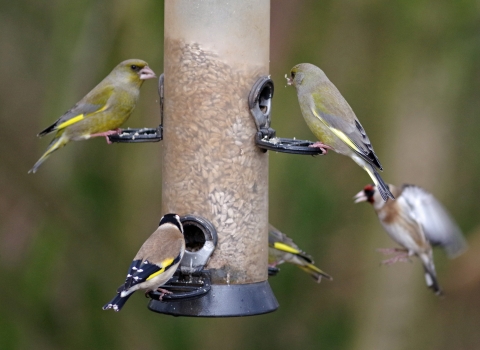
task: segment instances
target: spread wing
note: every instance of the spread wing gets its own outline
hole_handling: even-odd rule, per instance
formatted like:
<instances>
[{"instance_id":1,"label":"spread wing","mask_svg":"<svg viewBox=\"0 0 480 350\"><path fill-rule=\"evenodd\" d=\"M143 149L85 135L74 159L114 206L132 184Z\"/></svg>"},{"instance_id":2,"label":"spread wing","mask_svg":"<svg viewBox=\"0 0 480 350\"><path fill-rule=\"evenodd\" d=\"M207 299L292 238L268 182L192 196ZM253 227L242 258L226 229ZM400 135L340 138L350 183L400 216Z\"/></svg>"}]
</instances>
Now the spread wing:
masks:
<instances>
[{"instance_id":1,"label":"spread wing","mask_svg":"<svg viewBox=\"0 0 480 350\"><path fill-rule=\"evenodd\" d=\"M63 115L53 124L40 132L37 136L43 136L57 130L61 130L82 120L96 113L103 111L108 108L108 101L112 95L114 90L114 87L110 85L105 85L101 83L96 87L80 101Z\"/></svg>"},{"instance_id":2,"label":"spread wing","mask_svg":"<svg viewBox=\"0 0 480 350\"><path fill-rule=\"evenodd\" d=\"M375 153L368 137L363 127L356 117L353 111L338 90L326 89L322 89L321 91L312 93L313 102L312 113L339 138L353 150L357 154L363 159L369 163L374 165L381 170L383 169Z\"/></svg>"},{"instance_id":3,"label":"spread wing","mask_svg":"<svg viewBox=\"0 0 480 350\"><path fill-rule=\"evenodd\" d=\"M410 185L404 185L402 195L412 208L412 214L415 218L422 226L426 237L432 245L439 245L444 248L448 256L452 258L463 253L467 246L466 242L460 229L440 202L431 194L418 186Z\"/></svg>"}]
</instances>

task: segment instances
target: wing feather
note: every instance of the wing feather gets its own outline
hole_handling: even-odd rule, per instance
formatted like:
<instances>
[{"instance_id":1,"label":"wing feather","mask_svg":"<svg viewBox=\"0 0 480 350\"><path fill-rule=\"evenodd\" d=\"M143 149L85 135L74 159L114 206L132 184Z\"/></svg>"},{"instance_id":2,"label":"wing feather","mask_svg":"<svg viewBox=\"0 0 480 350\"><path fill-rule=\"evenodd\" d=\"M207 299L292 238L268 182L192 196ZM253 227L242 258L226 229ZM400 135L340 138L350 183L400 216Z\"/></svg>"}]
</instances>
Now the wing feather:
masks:
<instances>
[{"instance_id":1,"label":"wing feather","mask_svg":"<svg viewBox=\"0 0 480 350\"><path fill-rule=\"evenodd\" d=\"M467 244L459 227L441 203L431 194L422 188L414 185L404 185L402 195L412 208L412 214L415 218L422 226L426 237L432 245L439 245L443 247L449 257L455 257L462 253L466 248Z\"/></svg>"},{"instance_id":2,"label":"wing feather","mask_svg":"<svg viewBox=\"0 0 480 350\"><path fill-rule=\"evenodd\" d=\"M100 84L95 88L80 101L69 110L66 112L53 124L41 131L37 136L43 136L57 130L60 130L76 123L96 113L103 111L108 108L108 101L112 95L114 90L114 87L110 85L106 85L100 86Z\"/></svg>"},{"instance_id":3,"label":"wing feather","mask_svg":"<svg viewBox=\"0 0 480 350\"><path fill-rule=\"evenodd\" d=\"M383 170L378 158L374 152L372 145L363 127L356 117L352 109L344 99L339 92L335 93L331 91L327 92L323 91L312 93L313 102L312 113L339 138L344 142L357 154L363 159L369 163L374 165L381 170ZM328 101L343 101L339 106ZM318 107L323 105L323 109Z\"/></svg>"}]
</instances>

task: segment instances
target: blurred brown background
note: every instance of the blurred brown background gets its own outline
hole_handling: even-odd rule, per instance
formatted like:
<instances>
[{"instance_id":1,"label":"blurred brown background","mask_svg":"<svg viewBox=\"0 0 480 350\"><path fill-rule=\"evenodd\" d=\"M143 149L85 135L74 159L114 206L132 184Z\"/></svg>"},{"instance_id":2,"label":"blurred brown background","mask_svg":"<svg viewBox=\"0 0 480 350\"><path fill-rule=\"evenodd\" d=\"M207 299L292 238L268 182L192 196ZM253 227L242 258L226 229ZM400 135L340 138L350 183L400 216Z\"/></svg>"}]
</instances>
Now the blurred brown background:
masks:
<instances>
[{"instance_id":1,"label":"blurred brown background","mask_svg":"<svg viewBox=\"0 0 480 350\"><path fill-rule=\"evenodd\" d=\"M144 58L157 73L163 72L163 1L90 0L79 2L64 1L0 0L0 262L0 349L137 349L472 349L480 347L480 234L478 200L480 185L480 120L480 5L474 1L272 1L271 34L271 73L276 85L273 107L273 125L279 136L313 139L300 114L294 88L285 88L284 76L295 63L310 62L321 67L346 98L365 127L385 170L381 176L390 183L417 183L435 194L454 215L467 237L471 247L462 257L450 262L440 250L435 252L439 280L447 295L442 300L426 289L420 263L378 266L383 257L374 249L395 246L383 231L369 205L353 205L352 196L371 180L352 160L332 153L325 157L307 157L270 153L270 222L294 238L298 245L314 256L317 264L335 278L318 285L297 268L283 265L280 274L269 281L281 306L278 311L268 315L230 319L175 318L150 312L141 293L131 298L120 314L100 310L124 277L129 261L160 220L161 144L107 145L103 139L73 143L50 158L35 175L26 174L48 145L48 137L40 140L34 136L60 116L125 58ZM143 85L140 103L126 127L157 126L159 113L156 83L148 81Z\"/></svg>"}]
</instances>

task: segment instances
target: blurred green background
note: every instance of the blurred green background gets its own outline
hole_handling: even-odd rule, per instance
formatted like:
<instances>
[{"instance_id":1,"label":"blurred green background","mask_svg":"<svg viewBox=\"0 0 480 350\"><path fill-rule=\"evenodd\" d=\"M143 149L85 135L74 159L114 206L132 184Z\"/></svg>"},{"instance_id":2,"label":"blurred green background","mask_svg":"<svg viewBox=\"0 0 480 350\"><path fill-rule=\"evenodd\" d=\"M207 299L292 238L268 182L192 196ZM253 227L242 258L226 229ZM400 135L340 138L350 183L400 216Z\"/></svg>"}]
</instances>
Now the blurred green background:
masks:
<instances>
[{"instance_id":1,"label":"blurred green background","mask_svg":"<svg viewBox=\"0 0 480 350\"><path fill-rule=\"evenodd\" d=\"M440 250L435 252L439 280L447 295L442 300L426 289L420 263L378 266L383 257L374 249L394 246L382 229L369 205L354 205L351 197L370 181L365 172L347 158L332 153L325 157L307 157L270 153L270 222L295 239L299 246L314 256L317 264L335 278L318 285L296 267L281 265L281 273L269 281L281 306L275 313L255 317L224 319L175 318L150 312L141 293L131 298L121 313L103 312L100 307L109 300L124 277L126 266L145 238L155 228L160 217L161 144L107 145L103 139L74 143L50 158L34 176L26 173L47 147L49 137L39 140L34 135L54 121L104 77L119 61L134 57L145 59L157 74L163 71L163 1L88 0L84 1L0 1L0 277L0 349L395 349L472 349L480 347L480 234L478 200L480 189L480 7L478 1L353 1L273 0L271 7L271 73L276 85L273 107L273 124L278 136L314 139L301 117L294 88L285 88L284 76L295 63L312 62L322 68L348 101L366 129L385 170L382 176L388 183L417 183L435 194L453 214L469 240L470 248L464 255L450 262ZM144 83L140 103L126 127L156 126L159 119L158 97L155 82Z\"/></svg>"}]
</instances>

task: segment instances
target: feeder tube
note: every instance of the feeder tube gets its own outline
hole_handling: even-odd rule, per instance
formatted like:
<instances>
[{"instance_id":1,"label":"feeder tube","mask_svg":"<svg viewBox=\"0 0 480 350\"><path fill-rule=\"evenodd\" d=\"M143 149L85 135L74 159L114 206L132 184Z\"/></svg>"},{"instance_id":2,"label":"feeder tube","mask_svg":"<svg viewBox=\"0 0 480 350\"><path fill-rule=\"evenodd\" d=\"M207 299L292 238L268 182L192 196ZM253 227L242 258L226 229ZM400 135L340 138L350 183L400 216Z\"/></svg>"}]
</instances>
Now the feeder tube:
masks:
<instances>
[{"instance_id":1,"label":"feeder tube","mask_svg":"<svg viewBox=\"0 0 480 350\"><path fill-rule=\"evenodd\" d=\"M162 213L174 212L180 215L194 214L208 219L216 228L218 235L218 244L206 268L212 272L212 284L243 284L267 281L268 249L268 154L261 151L254 143L256 127L248 107L248 97L251 87L259 77L269 73L269 36L270 0L165 0L165 84L164 129L162 171Z\"/></svg>"}]
</instances>

